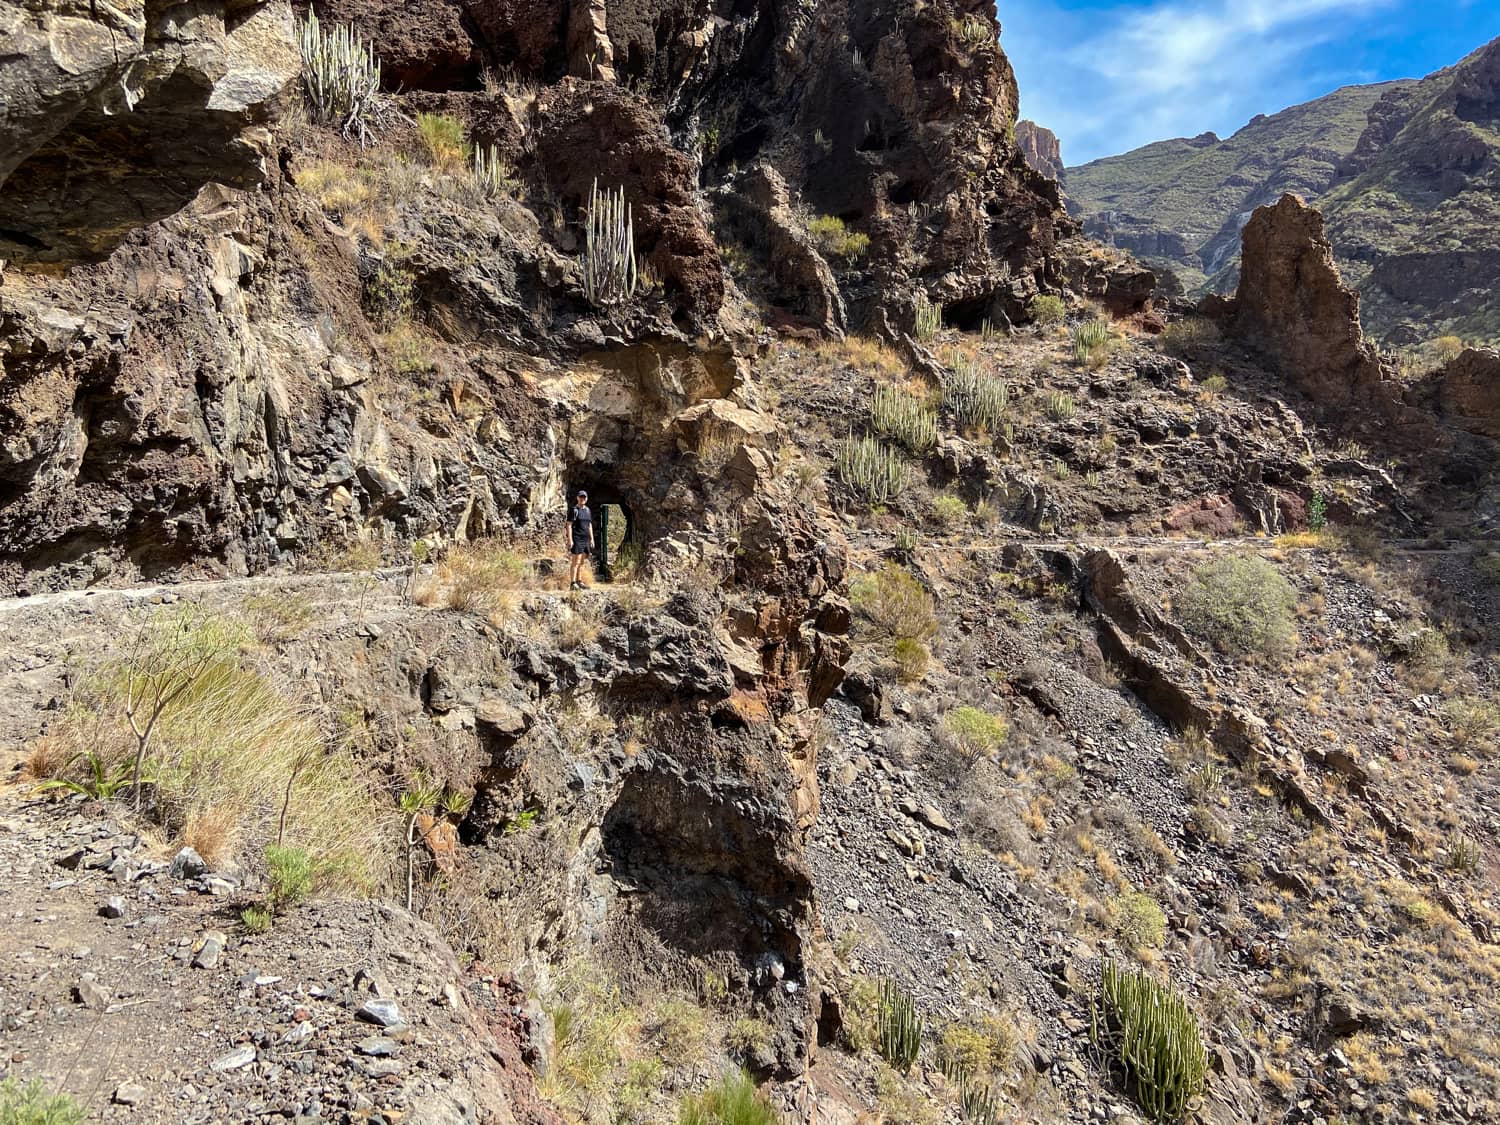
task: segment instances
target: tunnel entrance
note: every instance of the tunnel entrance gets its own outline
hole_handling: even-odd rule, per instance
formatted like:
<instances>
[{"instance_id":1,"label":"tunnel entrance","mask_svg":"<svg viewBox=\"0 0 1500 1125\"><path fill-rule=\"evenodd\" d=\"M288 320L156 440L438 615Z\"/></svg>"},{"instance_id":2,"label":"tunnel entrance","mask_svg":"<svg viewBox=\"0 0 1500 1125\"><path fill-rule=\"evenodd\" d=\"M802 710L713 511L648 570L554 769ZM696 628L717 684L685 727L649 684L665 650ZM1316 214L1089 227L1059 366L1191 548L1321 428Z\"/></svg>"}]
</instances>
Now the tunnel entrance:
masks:
<instances>
[{"instance_id":1,"label":"tunnel entrance","mask_svg":"<svg viewBox=\"0 0 1500 1125\"><path fill-rule=\"evenodd\" d=\"M620 563L629 563L638 556L642 545L641 534L632 508L624 499L618 490L609 485L590 480L582 480L575 483L568 492L570 513L578 491L585 491L589 497L589 504L595 523L595 550L591 561L596 579L605 582L613 581L616 569L629 569Z\"/></svg>"}]
</instances>

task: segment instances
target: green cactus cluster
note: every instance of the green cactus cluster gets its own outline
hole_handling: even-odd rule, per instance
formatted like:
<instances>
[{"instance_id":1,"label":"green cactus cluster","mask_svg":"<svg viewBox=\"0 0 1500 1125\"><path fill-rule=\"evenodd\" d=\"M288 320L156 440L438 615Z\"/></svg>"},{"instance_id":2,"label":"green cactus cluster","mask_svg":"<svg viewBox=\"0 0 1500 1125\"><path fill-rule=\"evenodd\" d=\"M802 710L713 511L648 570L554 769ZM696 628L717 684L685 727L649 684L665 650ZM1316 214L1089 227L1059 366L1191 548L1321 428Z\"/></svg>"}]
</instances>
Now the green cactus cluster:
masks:
<instances>
[{"instance_id":1,"label":"green cactus cluster","mask_svg":"<svg viewBox=\"0 0 1500 1125\"><path fill-rule=\"evenodd\" d=\"M1073 325L1072 338L1075 362L1081 365L1090 363L1098 352L1107 345L1110 338L1110 322L1103 318L1096 318Z\"/></svg>"},{"instance_id":2,"label":"green cactus cluster","mask_svg":"<svg viewBox=\"0 0 1500 1125\"><path fill-rule=\"evenodd\" d=\"M871 426L879 433L895 440L915 454L924 454L937 444L938 428L936 411L917 396L894 386L878 385L875 390L871 405Z\"/></svg>"},{"instance_id":3,"label":"green cactus cluster","mask_svg":"<svg viewBox=\"0 0 1500 1125\"><path fill-rule=\"evenodd\" d=\"M1046 414L1054 421L1063 422L1071 419L1076 414L1076 403L1072 395L1062 392L1052 392L1047 395L1045 402Z\"/></svg>"},{"instance_id":4,"label":"green cactus cluster","mask_svg":"<svg viewBox=\"0 0 1500 1125\"><path fill-rule=\"evenodd\" d=\"M999 1125L1001 1102L992 1085L979 1079L968 1065L949 1054L944 1054L940 1060L940 1067L944 1075L958 1091L960 1106L964 1120L979 1125Z\"/></svg>"},{"instance_id":5,"label":"green cactus cluster","mask_svg":"<svg viewBox=\"0 0 1500 1125\"><path fill-rule=\"evenodd\" d=\"M1009 389L1004 381L982 372L971 362L961 359L956 362L944 388L944 404L951 410L960 429L967 431L998 432L1009 404Z\"/></svg>"},{"instance_id":6,"label":"green cactus cluster","mask_svg":"<svg viewBox=\"0 0 1500 1125\"><path fill-rule=\"evenodd\" d=\"M1103 967L1101 985L1091 1009L1091 1037L1123 1071L1140 1106L1153 1121L1161 1123L1180 1121L1204 1088L1209 1061L1196 1018L1180 996L1142 970L1126 968L1107 960Z\"/></svg>"},{"instance_id":7,"label":"green cactus cluster","mask_svg":"<svg viewBox=\"0 0 1500 1125\"><path fill-rule=\"evenodd\" d=\"M908 482L909 472L907 464L898 451L875 438L864 436L858 438L851 436L841 443L835 458L835 467L840 479L873 504L889 503L904 490Z\"/></svg>"},{"instance_id":8,"label":"green cactus cluster","mask_svg":"<svg viewBox=\"0 0 1500 1125\"><path fill-rule=\"evenodd\" d=\"M584 262L584 284L586 294L591 303L601 307L623 303L634 297L640 283L634 244L633 208L626 200L623 185L615 191L600 190L597 179L593 183L586 215L586 238Z\"/></svg>"},{"instance_id":9,"label":"green cactus cluster","mask_svg":"<svg viewBox=\"0 0 1500 1125\"><path fill-rule=\"evenodd\" d=\"M919 294L916 299L914 328L917 340L924 342L933 338L941 327L941 307L931 302L925 294Z\"/></svg>"},{"instance_id":10,"label":"green cactus cluster","mask_svg":"<svg viewBox=\"0 0 1500 1125\"><path fill-rule=\"evenodd\" d=\"M908 1073L919 1055L924 1028L924 1022L913 999L899 989L895 982L887 978L881 981L878 1011L878 1044L881 1055L892 1067L904 1075Z\"/></svg>"},{"instance_id":11,"label":"green cactus cluster","mask_svg":"<svg viewBox=\"0 0 1500 1125\"><path fill-rule=\"evenodd\" d=\"M496 146L476 146L473 151L473 173L476 181L484 195L491 199L513 194L516 188L510 166L505 162Z\"/></svg>"},{"instance_id":12,"label":"green cactus cluster","mask_svg":"<svg viewBox=\"0 0 1500 1125\"><path fill-rule=\"evenodd\" d=\"M298 27L303 83L313 120L319 124L337 126L345 136L357 138L362 146L366 143L379 111L381 78L380 64L373 49L349 25L336 25L326 32L310 8L307 17Z\"/></svg>"}]
</instances>

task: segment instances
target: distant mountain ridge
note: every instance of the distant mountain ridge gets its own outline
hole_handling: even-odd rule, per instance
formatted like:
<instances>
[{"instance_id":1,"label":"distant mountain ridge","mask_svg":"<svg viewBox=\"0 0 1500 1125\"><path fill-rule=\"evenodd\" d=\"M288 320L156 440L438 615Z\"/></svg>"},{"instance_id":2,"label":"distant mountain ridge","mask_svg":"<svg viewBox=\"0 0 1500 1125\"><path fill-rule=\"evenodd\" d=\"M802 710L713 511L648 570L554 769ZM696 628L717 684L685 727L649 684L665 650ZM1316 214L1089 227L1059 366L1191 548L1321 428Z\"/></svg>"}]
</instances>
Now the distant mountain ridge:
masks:
<instances>
[{"instance_id":1,"label":"distant mountain ridge","mask_svg":"<svg viewBox=\"0 0 1500 1125\"><path fill-rule=\"evenodd\" d=\"M1238 277L1239 232L1253 210L1291 191L1323 210L1343 274L1361 289L1366 329L1381 340L1397 344L1448 333L1478 340L1500 340L1500 122L1500 39L1424 79L1346 87L1273 115L1257 117L1226 140L1211 134L1164 141L1064 170L1070 205L1091 235L1174 271L1188 293L1232 292Z\"/></svg>"}]
</instances>

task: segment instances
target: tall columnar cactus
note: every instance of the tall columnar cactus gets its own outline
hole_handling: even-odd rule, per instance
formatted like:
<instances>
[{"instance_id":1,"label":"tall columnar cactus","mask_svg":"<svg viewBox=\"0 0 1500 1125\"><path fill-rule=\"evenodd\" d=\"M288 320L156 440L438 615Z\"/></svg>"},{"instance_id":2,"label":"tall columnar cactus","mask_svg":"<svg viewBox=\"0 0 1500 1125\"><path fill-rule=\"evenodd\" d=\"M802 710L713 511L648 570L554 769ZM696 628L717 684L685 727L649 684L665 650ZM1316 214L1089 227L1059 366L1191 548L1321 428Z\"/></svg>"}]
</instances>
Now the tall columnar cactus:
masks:
<instances>
[{"instance_id":1,"label":"tall columnar cactus","mask_svg":"<svg viewBox=\"0 0 1500 1125\"><path fill-rule=\"evenodd\" d=\"M835 457L835 467L841 480L859 493L871 504L885 504L896 498L905 488L908 482L908 466L898 452L874 438L850 436L840 446Z\"/></svg>"},{"instance_id":2,"label":"tall columnar cactus","mask_svg":"<svg viewBox=\"0 0 1500 1125\"><path fill-rule=\"evenodd\" d=\"M965 430L993 433L999 429L1009 405L1009 389L1004 381L983 373L970 361L958 359L944 386L944 402L952 412L959 427Z\"/></svg>"},{"instance_id":3,"label":"tall columnar cactus","mask_svg":"<svg viewBox=\"0 0 1500 1125\"><path fill-rule=\"evenodd\" d=\"M941 326L941 307L931 302L925 294L919 294L916 299L914 325L916 338L920 341L926 341L935 336Z\"/></svg>"},{"instance_id":4,"label":"tall columnar cactus","mask_svg":"<svg viewBox=\"0 0 1500 1125\"><path fill-rule=\"evenodd\" d=\"M876 431L894 439L916 454L924 454L937 444L938 432L936 412L923 401L907 391L889 385L877 385L871 403L871 424Z\"/></svg>"},{"instance_id":5,"label":"tall columnar cactus","mask_svg":"<svg viewBox=\"0 0 1500 1125\"><path fill-rule=\"evenodd\" d=\"M472 158L475 180L486 197L492 199L515 192L516 184L511 174L511 169L501 156L497 147L493 145L487 147L475 145Z\"/></svg>"},{"instance_id":6,"label":"tall columnar cactus","mask_svg":"<svg viewBox=\"0 0 1500 1125\"><path fill-rule=\"evenodd\" d=\"M639 276L634 245L632 206L626 200L623 185L615 193L607 189L601 192L596 178L593 184L586 216L586 239L584 265L584 286L590 302L601 307L622 303L634 297L639 287Z\"/></svg>"},{"instance_id":7,"label":"tall columnar cactus","mask_svg":"<svg viewBox=\"0 0 1500 1125\"><path fill-rule=\"evenodd\" d=\"M891 979L883 979L881 983L878 1014L879 1049L882 1056L891 1066L903 1074L908 1073L919 1056L924 1023L911 997L902 992Z\"/></svg>"},{"instance_id":8,"label":"tall columnar cactus","mask_svg":"<svg viewBox=\"0 0 1500 1125\"><path fill-rule=\"evenodd\" d=\"M381 75L379 62L372 47L364 42L349 25L337 25L326 31L310 9L299 29L299 43L303 66L303 82L313 119L319 124L337 125L345 136L355 137L364 145L379 113Z\"/></svg>"},{"instance_id":9,"label":"tall columnar cactus","mask_svg":"<svg viewBox=\"0 0 1500 1125\"><path fill-rule=\"evenodd\" d=\"M1092 1006L1092 1037L1123 1070L1140 1105L1155 1123L1178 1122L1204 1087L1208 1061L1197 1020L1179 995L1141 970L1133 970L1105 962L1099 992Z\"/></svg>"}]
</instances>

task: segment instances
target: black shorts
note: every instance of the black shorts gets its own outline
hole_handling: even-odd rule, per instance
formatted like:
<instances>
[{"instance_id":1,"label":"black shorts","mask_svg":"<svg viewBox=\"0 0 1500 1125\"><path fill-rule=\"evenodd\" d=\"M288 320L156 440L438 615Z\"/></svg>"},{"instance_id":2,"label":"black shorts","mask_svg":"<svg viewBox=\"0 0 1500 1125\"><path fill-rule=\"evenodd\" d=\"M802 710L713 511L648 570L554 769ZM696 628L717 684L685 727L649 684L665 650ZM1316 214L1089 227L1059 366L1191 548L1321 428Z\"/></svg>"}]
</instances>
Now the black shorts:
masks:
<instances>
[{"instance_id":1,"label":"black shorts","mask_svg":"<svg viewBox=\"0 0 1500 1125\"><path fill-rule=\"evenodd\" d=\"M574 537L571 547L571 553L574 555L586 555L592 553L592 549L587 540L580 540Z\"/></svg>"}]
</instances>

